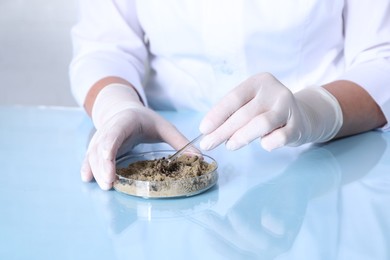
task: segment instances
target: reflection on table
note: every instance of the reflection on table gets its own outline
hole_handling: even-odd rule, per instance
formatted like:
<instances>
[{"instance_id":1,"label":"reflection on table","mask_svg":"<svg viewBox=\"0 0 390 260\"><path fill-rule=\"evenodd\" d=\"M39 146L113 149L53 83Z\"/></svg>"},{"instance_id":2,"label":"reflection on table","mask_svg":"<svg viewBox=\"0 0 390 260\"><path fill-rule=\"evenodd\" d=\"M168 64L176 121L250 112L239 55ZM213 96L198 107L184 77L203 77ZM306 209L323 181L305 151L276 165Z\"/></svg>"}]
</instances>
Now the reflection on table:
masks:
<instances>
[{"instance_id":1,"label":"reflection on table","mask_svg":"<svg viewBox=\"0 0 390 260\"><path fill-rule=\"evenodd\" d=\"M234 152L227 151L223 146L207 153L218 161L219 183L208 191L193 197L170 199L145 199L126 195L113 191L102 191L96 183L81 183L79 175L79 169L93 129L91 122L80 109L0 107L0 157L1 163L0 186L0 203L2 210L0 217L0 259L226 259L336 259L390 259L390 209L390 164L389 133L371 132L320 145L310 145L294 148L281 148L270 153L263 150L256 141L244 148ZM198 134L197 127L202 115L190 112L161 112L162 116L171 121L190 139ZM131 151L136 152L170 148L165 144L141 144ZM124 146L120 153L128 152L131 147Z\"/></svg>"}]
</instances>

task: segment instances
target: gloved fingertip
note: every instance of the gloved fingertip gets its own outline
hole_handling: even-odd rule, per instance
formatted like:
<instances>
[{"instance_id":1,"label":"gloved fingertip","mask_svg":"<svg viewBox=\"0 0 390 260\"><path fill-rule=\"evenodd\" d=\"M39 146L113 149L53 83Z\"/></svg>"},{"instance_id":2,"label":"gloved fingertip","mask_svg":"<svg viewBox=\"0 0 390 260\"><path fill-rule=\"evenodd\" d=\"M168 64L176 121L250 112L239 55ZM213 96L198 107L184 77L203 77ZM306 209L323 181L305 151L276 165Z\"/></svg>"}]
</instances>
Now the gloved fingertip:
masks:
<instances>
[{"instance_id":1,"label":"gloved fingertip","mask_svg":"<svg viewBox=\"0 0 390 260\"><path fill-rule=\"evenodd\" d=\"M204 142L200 142L199 145L200 149L206 151L210 150L208 149L208 145L204 144Z\"/></svg>"},{"instance_id":2,"label":"gloved fingertip","mask_svg":"<svg viewBox=\"0 0 390 260\"><path fill-rule=\"evenodd\" d=\"M214 130L213 127L214 127L212 122L210 120L206 119L202 120L202 121L199 126L199 131L203 134L207 134Z\"/></svg>"},{"instance_id":3,"label":"gloved fingertip","mask_svg":"<svg viewBox=\"0 0 390 260\"><path fill-rule=\"evenodd\" d=\"M275 149L275 148L267 146L268 145L262 145L263 149L269 152L270 152Z\"/></svg>"},{"instance_id":4,"label":"gloved fingertip","mask_svg":"<svg viewBox=\"0 0 390 260\"><path fill-rule=\"evenodd\" d=\"M261 144L263 148L264 149L269 152L270 152L275 149L279 148L283 146L283 144L277 140L274 140L274 138L266 137L268 138L264 138L261 140Z\"/></svg>"},{"instance_id":5,"label":"gloved fingertip","mask_svg":"<svg viewBox=\"0 0 390 260\"><path fill-rule=\"evenodd\" d=\"M112 183L115 179L116 178L115 171L115 167L114 162L110 160L106 160L105 162L104 160L104 172L103 177L105 182L108 183Z\"/></svg>"},{"instance_id":6,"label":"gloved fingertip","mask_svg":"<svg viewBox=\"0 0 390 260\"><path fill-rule=\"evenodd\" d=\"M233 151L238 149L242 146L240 145L236 142L232 140L228 140L230 141L227 141L226 146L227 149Z\"/></svg>"},{"instance_id":7,"label":"gloved fingertip","mask_svg":"<svg viewBox=\"0 0 390 260\"><path fill-rule=\"evenodd\" d=\"M100 184L99 182L99 185L102 190L106 190L106 191L111 189L113 185L112 183L101 182Z\"/></svg>"},{"instance_id":8,"label":"gloved fingertip","mask_svg":"<svg viewBox=\"0 0 390 260\"><path fill-rule=\"evenodd\" d=\"M81 175L81 180L84 182L88 182L92 181L93 177L92 175L83 173Z\"/></svg>"},{"instance_id":9,"label":"gloved fingertip","mask_svg":"<svg viewBox=\"0 0 390 260\"><path fill-rule=\"evenodd\" d=\"M84 182L90 182L93 178L93 177L89 164L86 162L84 162L80 171L81 180Z\"/></svg>"},{"instance_id":10,"label":"gloved fingertip","mask_svg":"<svg viewBox=\"0 0 390 260\"><path fill-rule=\"evenodd\" d=\"M204 138L200 141L199 146L202 149L200 150L204 150L206 151L210 150L214 148L214 145L212 141L207 138Z\"/></svg>"}]
</instances>

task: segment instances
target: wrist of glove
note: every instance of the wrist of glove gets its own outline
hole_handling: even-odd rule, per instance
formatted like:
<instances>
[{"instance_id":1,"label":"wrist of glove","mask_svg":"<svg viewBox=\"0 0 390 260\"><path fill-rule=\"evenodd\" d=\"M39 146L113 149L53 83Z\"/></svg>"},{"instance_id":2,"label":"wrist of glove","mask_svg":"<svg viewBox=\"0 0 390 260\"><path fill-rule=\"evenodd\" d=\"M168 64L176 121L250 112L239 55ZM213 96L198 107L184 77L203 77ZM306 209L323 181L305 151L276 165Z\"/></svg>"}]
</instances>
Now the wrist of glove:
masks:
<instances>
[{"instance_id":1,"label":"wrist of glove","mask_svg":"<svg viewBox=\"0 0 390 260\"><path fill-rule=\"evenodd\" d=\"M309 87L297 92L293 96L294 100L294 104L290 104L289 117L285 125L279 129L276 129L268 135L264 136L261 141L263 148L269 151L284 146L299 146L308 143L320 143L328 141L334 138L339 131L343 123L343 117L341 108L337 100L332 94L322 87Z\"/></svg>"},{"instance_id":2,"label":"wrist of glove","mask_svg":"<svg viewBox=\"0 0 390 260\"><path fill-rule=\"evenodd\" d=\"M109 85L108 85L100 91L96 98L92 111L92 120L94 124L96 129L100 129L104 124L116 114L124 110L129 109L138 109L144 107L137 94L135 90L131 87L123 84L114 83Z\"/></svg>"},{"instance_id":3,"label":"wrist of glove","mask_svg":"<svg viewBox=\"0 0 390 260\"><path fill-rule=\"evenodd\" d=\"M301 137L296 141L287 145L291 146L295 146L311 142L319 143L328 141L334 138L339 131L343 123L343 116L341 108L336 98L323 87L311 87L302 90L294 94L298 108L302 117L303 126L297 126L297 128L301 128Z\"/></svg>"}]
</instances>

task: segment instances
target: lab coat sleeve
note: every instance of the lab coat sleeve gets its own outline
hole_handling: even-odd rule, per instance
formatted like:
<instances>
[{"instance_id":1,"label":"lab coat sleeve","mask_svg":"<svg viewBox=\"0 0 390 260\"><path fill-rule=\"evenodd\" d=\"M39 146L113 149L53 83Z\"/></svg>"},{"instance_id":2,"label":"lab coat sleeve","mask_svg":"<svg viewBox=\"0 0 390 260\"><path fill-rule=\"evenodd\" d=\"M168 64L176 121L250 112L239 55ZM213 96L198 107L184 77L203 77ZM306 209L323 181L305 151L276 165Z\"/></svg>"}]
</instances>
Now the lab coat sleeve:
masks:
<instances>
[{"instance_id":1,"label":"lab coat sleeve","mask_svg":"<svg viewBox=\"0 0 390 260\"><path fill-rule=\"evenodd\" d=\"M142 86L142 82L146 72L147 52L146 46L144 42L144 33L138 21L136 11L135 1L127 0L79 0L79 21L73 28L71 33L72 37L74 53L73 59L70 65L70 79L72 92L77 102L82 106L90 87L100 79L110 76L116 76L128 80L136 89L146 105L146 99Z\"/></svg>"},{"instance_id":2,"label":"lab coat sleeve","mask_svg":"<svg viewBox=\"0 0 390 260\"><path fill-rule=\"evenodd\" d=\"M386 130L390 129L390 0L363 1L357 0L347 0L344 12L345 53L346 61L346 73L339 79L349 80L358 84L364 88L380 106L386 117L388 124L381 129Z\"/></svg>"}]
</instances>

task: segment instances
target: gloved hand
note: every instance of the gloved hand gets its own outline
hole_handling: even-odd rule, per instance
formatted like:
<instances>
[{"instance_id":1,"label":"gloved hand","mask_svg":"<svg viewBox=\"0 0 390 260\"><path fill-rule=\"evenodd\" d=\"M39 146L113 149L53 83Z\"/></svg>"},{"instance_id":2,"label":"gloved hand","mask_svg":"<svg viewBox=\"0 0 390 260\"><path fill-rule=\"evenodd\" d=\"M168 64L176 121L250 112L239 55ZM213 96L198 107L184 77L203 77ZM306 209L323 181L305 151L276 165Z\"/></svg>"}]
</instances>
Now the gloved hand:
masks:
<instances>
[{"instance_id":1,"label":"gloved hand","mask_svg":"<svg viewBox=\"0 0 390 260\"><path fill-rule=\"evenodd\" d=\"M95 101L92 112L92 119L96 128L96 132L91 140L82 166L81 173L82 180L89 181L94 177L101 188L106 190L110 189L115 178L115 159L119 148L125 141L127 147L134 147L136 144L150 142L158 142L162 141L167 143L175 149L179 149L189 141L170 123L153 111L145 106L141 103L135 90L129 86L118 84L110 84L100 91Z\"/></svg>"},{"instance_id":2,"label":"gloved hand","mask_svg":"<svg viewBox=\"0 0 390 260\"><path fill-rule=\"evenodd\" d=\"M248 79L234 89L206 114L201 123L199 129L205 136L200 143L201 150L211 150L226 140L226 147L231 150L239 149L257 138L261 138L261 144L263 148L269 151L282 146L297 146L311 142L324 142L333 138L341 128L343 121L342 111L338 102L328 91L321 87L313 87L304 89L294 94L273 76L268 73L261 73Z\"/></svg>"}]
</instances>

